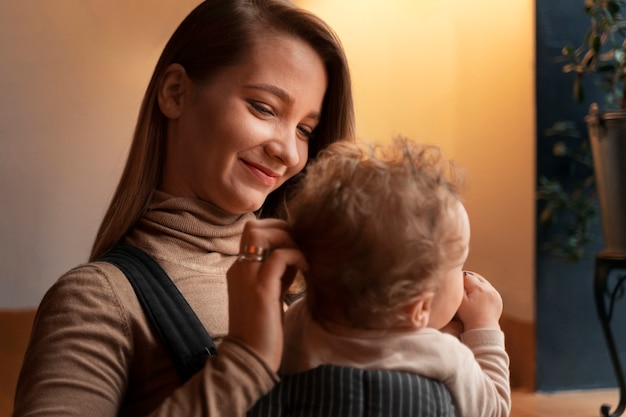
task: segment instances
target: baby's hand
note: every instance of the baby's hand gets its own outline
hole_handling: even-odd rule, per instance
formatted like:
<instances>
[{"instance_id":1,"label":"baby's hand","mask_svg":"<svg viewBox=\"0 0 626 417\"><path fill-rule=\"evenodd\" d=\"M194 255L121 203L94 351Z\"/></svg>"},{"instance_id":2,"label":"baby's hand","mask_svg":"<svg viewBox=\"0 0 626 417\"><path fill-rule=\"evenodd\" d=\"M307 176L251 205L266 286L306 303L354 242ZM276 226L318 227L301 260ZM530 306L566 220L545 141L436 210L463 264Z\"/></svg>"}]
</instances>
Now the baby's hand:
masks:
<instances>
[{"instance_id":1,"label":"baby's hand","mask_svg":"<svg viewBox=\"0 0 626 417\"><path fill-rule=\"evenodd\" d=\"M501 297L497 290L482 276L473 272L464 272L464 281L465 295L457 313L458 317L462 322L464 327L464 331L480 328L500 328L499 321L503 308L503 302Z\"/></svg>"},{"instance_id":2,"label":"baby's hand","mask_svg":"<svg viewBox=\"0 0 626 417\"><path fill-rule=\"evenodd\" d=\"M462 322L456 314L451 321L446 325L440 329L441 332L449 334L459 338L464 331L464 327Z\"/></svg>"}]
</instances>

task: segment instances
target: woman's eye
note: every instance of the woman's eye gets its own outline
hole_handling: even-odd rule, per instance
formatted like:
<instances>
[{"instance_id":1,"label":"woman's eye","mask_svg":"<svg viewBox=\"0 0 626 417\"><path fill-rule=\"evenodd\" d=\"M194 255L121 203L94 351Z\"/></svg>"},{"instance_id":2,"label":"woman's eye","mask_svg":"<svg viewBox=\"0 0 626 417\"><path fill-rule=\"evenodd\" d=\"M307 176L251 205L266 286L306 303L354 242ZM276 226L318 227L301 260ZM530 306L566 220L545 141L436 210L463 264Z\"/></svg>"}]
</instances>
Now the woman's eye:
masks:
<instances>
[{"instance_id":1,"label":"woman's eye","mask_svg":"<svg viewBox=\"0 0 626 417\"><path fill-rule=\"evenodd\" d=\"M306 126L298 126L298 130L302 136L303 136L308 140L312 139L314 135L314 130Z\"/></svg>"},{"instance_id":2,"label":"woman's eye","mask_svg":"<svg viewBox=\"0 0 626 417\"><path fill-rule=\"evenodd\" d=\"M262 114L270 116L274 116L274 114L272 110L267 106L257 102L250 102L250 105L258 112Z\"/></svg>"}]
</instances>

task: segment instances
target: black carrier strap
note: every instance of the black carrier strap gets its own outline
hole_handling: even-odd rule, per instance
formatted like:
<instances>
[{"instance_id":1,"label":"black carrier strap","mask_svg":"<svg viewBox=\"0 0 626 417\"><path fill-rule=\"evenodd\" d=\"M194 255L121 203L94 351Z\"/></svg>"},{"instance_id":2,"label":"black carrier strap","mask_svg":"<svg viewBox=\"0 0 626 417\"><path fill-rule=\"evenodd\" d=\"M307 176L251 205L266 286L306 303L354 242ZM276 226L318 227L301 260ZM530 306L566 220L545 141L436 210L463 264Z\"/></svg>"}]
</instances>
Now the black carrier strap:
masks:
<instances>
[{"instance_id":1,"label":"black carrier strap","mask_svg":"<svg viewBox=\"0 0 626 417\"><path fill-rule=\"evenodd\" d=\"M208 358L217 354L217 350L212 339L200 321L183 296L166 273L156 261L141 249L125 244L120 244L98 259L113 264L124 273L134 289L139 301L157 333L170 355L181 380L185 382L201 369Z\"/></svg>"}]
</instances>

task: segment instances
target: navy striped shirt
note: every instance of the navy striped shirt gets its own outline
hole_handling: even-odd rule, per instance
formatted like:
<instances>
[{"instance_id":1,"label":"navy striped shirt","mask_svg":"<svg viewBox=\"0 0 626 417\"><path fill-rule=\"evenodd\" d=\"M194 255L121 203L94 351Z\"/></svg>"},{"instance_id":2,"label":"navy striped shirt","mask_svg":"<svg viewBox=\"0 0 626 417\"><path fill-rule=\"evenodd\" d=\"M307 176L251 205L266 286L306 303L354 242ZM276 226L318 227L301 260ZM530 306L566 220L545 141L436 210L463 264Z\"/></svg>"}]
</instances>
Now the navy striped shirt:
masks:
<instances>
[{"instance_id":1,"label":"navy striped shirt","mask_svg":"<svg viewBox=\"0 0 626 417\"><path fill-rule=\"evenodd\" d=\"M440 382L417 375L398 371L368 370L331 365L323 365L312 370L298 374L283 377L280 383L248 412L247 417L410 417L454 417L454 410L451 397L445 386Z\"/></svg>"}]
</instances>

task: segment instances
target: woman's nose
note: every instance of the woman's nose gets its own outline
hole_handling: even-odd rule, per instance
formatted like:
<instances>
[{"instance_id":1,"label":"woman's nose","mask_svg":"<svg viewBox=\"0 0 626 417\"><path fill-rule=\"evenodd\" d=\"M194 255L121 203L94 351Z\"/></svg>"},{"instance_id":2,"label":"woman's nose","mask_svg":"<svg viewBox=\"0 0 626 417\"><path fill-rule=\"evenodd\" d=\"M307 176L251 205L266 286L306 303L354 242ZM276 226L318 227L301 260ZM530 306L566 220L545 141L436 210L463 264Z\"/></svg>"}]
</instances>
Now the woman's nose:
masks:
<instances>
[{"instance_id":1,"label":"woman's nose","mask_svg":"<svg viewBox=\"0 0 626 417\"><path fill-rule=\"evenodd\" d=\"M275 137L266 144L266 152L271 156L280 160L284 165L289 167L297 165L300 161L300 157L298 147L298 141L300 140L297 136L296 129L282 129L276 133Z\"/></svg>"}]
</instances>

